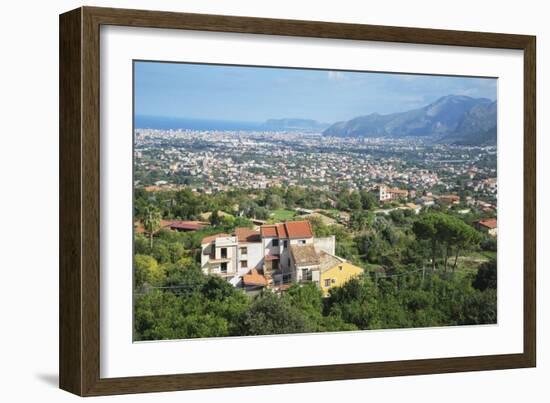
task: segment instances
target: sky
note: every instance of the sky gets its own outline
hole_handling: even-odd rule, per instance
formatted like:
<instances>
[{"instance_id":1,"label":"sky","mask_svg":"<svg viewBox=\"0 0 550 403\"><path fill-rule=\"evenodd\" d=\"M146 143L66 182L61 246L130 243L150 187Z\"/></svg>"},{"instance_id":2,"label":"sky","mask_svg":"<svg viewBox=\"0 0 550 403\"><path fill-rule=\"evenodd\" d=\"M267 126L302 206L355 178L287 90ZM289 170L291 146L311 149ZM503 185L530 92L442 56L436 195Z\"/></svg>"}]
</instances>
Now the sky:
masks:
<instances>
[{"instance_id":1,"label":"sky","mask_svg":"<svg viewBox=\"0 0 550 403\"><path fill-rule=\"evenodd\" d=\"M134 62L135 115L180 118L224 120L246 122L262 122L268 119L293 118L313 119L325 123L332 123L376 112L382 114L404 111L424 106L443 96L452 94L488 98L495 101L497 94L497 79L483 78L338 71L300 69L152 62Z\"/></svg>"}]
</instances>

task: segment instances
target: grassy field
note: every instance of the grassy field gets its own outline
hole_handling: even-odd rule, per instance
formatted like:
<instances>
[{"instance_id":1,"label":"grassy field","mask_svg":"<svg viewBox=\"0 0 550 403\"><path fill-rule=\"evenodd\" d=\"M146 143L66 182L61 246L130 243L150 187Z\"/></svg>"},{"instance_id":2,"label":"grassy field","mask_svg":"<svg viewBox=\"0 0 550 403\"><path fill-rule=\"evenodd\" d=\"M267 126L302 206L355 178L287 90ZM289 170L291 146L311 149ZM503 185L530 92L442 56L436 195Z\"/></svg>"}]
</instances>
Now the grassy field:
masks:
<instances>
[{"instance_id":1,"label":"grassy field","mask_svg":"<svg viewBox=\"0 0 550 403\"><path fill-rule=\"evenodd\" d=\"M458 271L476 273L478 269L481 264L487 262L492 259L496 259L496 252L484 251L477 252L471 252L464 256L460 256L458 260Z\"/></svg>"},{"instance_id":2,"label":"grassy field","mask_svg":"<svg viewBox=\"0 0 550 403\"><path fill-rule=\"evenodd\" d=\"M291 219L298 214L294 211L285 209L280 209L278 210L274 210L271 215L271 218L275 221L283 221Z\"/></svg>"}]
</instances>

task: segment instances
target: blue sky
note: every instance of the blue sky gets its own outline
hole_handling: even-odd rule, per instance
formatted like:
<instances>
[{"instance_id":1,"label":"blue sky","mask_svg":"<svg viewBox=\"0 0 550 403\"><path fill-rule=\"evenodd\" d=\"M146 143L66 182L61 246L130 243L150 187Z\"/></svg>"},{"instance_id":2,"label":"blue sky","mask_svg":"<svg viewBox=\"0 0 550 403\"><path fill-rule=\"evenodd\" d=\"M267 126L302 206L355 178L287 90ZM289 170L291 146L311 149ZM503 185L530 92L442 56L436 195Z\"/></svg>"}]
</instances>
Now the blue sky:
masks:
<instances>
[{"instance_id":1,"label":"blue sky","mask_svg":"<svg viewBox=\"0 0 550 403\"><path fill-rule=\"evenodd\" d=\"M184 118L261 122L271 118L305 118L331 123L375 112L383 114L403 111L423 106L445 95L456 94L497 99L496 79L419 75L271 68L151 62L135 62L135 114L142 115Z\"/></svg>"}]
</instances>

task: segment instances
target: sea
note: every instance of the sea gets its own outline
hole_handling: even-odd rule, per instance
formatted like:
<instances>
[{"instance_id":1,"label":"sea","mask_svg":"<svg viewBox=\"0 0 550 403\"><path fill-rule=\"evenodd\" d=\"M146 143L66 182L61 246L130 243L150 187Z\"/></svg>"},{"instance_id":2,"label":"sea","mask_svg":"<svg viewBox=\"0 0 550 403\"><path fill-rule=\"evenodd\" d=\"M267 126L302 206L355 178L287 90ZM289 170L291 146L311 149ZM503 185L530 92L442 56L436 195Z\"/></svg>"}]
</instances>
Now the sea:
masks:
<instances>
[{"instance_id":1,"label":"sea","mask_svg":"<svg viewBox=\"0 0 550 403\"><path fill-rule=\"evenodd\" d=\"M263 123L220 120L195 119L152 116L139 115L135 117L134 124L135 128L146 129L164 129L162 130L175 129L204 130L228 130L237 131L235 130L249 131L261 129Z\"/></svg>"}]
</instances>

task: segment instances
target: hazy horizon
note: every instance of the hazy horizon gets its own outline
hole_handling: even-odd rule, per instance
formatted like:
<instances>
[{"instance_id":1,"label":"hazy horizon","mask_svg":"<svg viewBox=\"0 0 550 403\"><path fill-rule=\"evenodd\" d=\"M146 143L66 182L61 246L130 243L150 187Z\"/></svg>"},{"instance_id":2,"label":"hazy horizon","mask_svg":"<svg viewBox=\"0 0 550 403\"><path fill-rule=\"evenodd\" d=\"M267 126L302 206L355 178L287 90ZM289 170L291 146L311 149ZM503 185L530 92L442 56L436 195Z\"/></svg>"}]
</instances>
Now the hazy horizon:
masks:
<instances>
[{"instance_id":1,"label":"hazy horizon","mask_svg":"<svg viewBox=\"0 0 550 403\"><path fill-rule=\"evenodd\" d=\"M485 78L407 74L318 70L277 67L258 67L138 61L134 66L134 117L245 123L258 124L270 119L309 119L329 124L372 113L386 114L406 111L427 105L446 95L462 95L493 100L497 98L496 78Z\"/></svg>"}]
</instances>

